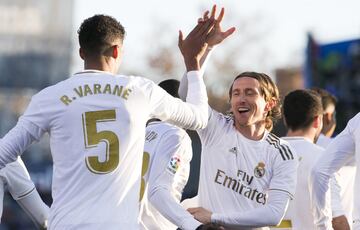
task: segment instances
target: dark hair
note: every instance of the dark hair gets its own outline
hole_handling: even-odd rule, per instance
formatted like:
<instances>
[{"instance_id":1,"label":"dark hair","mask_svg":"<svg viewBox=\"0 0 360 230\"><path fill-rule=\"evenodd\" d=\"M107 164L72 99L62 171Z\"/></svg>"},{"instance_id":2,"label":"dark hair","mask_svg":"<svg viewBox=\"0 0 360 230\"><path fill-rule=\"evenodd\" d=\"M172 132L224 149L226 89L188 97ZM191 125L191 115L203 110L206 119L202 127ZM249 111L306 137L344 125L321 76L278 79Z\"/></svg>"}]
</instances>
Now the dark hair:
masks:
<instances>
[{"instance_id":1,"label":"dark hair","mask_svg":"<svg viewBox=\"0 0 360 230\"><path fill-rule=\"evenodd\" d=\"M122 44L125 34L125 30L123 26L114 18L110 16L104 15L95 15L91 17L86 19L85 19L78 30L78 37L80 46L83 51L85 56L91 57L95 57L99 56L106 50L110 47L116 44L112 44L118 39Z\"/></svg>"},{"instance_id":2,"label":"dark hair","mask_svg":"<svg viewBox=\"0 0 360 230\"><path fill-rule=\"evenodd\" d=\"M159 83L158 85L162 88L169 94L173 96L173 97L180 98L178 92L179 87L180 83L178 80L174 79L167 79L169 80L165 80Z\"/></svg>"},{"instance_id":3,"label":"dark hair","mask_svg":"<svg viewBox=\"0 0 360 230\"><path fill-rule=\"evenodd\" d=\"M326 90L321 88L315 87L311 88L311 89L319 94L321 98L323 110L325 110L331 105L332 105L336 106L337 102L337 98Z\"/></svg>"},{"instance_id":4,"label":"dark hair","mask_svg":"<svg viewBox=\"0 0 360 230\"><path fill-rule=\"evenodd\" d=\"M323 113L321 98L315 91L304 89L295 90L287 94L284 99L283 106L283 114L286 124L288 128L294 131L309 128L313 121L315 117Z\"/></svg>"},{"instance_id":5,"label":"dark hair","mask_svg":"<svg viewBox=\"0 0 360 230\"><path fill-rule=\"evenodd\" d=\"M281 118L281 107L279 97L279 92L277 87L270 77L267 75L263 73L251 72L243 72L234 79L229 90L229 97L231 101L232 95L232 91L234 82L238 79L242 77L248 77L256 79L259 82L260 86L260 92L261 94L267 102L271 100L271 99L275 100L275 106L268 113L265 120L266 123L265 128L270 131L272 130L274 124L277 120Z\"/></svg>"}]
</instances>

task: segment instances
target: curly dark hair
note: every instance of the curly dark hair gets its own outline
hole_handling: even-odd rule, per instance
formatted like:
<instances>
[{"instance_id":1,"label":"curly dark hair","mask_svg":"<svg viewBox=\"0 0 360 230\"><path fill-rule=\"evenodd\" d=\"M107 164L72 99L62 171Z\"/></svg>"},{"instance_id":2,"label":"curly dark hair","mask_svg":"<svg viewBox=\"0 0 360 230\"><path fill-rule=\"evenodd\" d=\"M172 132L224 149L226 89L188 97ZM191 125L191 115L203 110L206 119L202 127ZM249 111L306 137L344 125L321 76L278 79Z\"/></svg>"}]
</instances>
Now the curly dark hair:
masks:
<instances>
[{"instance_id":1,"label":"curly dark hair","mask_svg":"<svg viewBox=\"0 0 360 230\"><path fill-rule=\"evenodd\" d=\"M271 109L273 110L269 111L265 119L266 126L264 127L269 131L271 131L275 122L281 118L281 107L278 88L269 76L263 73L253 72L243 72L235 78L229 90L229 97L231 101L233 85L236 80L242 77L248 77L256 79L260 84L260 90L261 94L267 102L271 100L271 99L275 100L275 106Z\"/></svg>"},{"instance_id":2,"label":"curly dark hair","mask_svg":"<svg viewBox=\"0 0 360 230\"><path fill-rule=\"evenodd\" d=\"M123 26L114 18L110 16L104 15L95 15L91 17L86 19L85 19L81 25L78 30L78 36L80 47L84 51L85 56L92 57L96 57L100 55L107 49L113 45L115 45L114 42L119 41L122 43L125 35L125 30Z\"/></svg>"}]
</instances>

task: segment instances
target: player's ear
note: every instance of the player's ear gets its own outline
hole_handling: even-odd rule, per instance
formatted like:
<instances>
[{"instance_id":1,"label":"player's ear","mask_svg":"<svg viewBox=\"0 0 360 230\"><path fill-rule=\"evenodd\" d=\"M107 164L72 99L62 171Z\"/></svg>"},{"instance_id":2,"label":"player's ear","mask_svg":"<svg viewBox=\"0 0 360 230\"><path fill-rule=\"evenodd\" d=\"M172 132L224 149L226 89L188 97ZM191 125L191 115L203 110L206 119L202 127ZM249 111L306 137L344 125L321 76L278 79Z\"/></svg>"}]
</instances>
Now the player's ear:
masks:
<instances>
[{"instance_id":1,"label":"player's ear","mask_svg":"<svg viewBox=\"0 0 360 230\"><path fill-rule=\"evenodd\" d=\"M313 122L313 126L314 128L318 128L322 127L322 122L323 116L321 115L317 115L316 117L315 115Z\"/></svg>"},{"instance_id":2,"label":"player's ear","mask_svg":"<svg viewBox=\"0 0 360 230\"><path fill-rule=\"evenodd\" d=\"M271 98L271 99L267 101L265 107L265 111L268 112L270 111L276 106L277 102L275 98Z\"/></svg>"},{"instance_id":3,"label":"player's ear","mask_svg":"<svg viewBox=\"0 0 360 230\"><path fill-rule=\"evenodd\" d=\"M120 53L120 49L121 49L119 45L115 45L113 46L112 47L112 57L116 59L117 59Z\"/></svg>"},{"instance_id":4,"label":"player's ear","mask_svg":"<svg viewBox=\"0 0 360 230\"><path fill-rule=\"evenodd\" d=\"M331 122L332 118L332 114L329 113L325 113L324 115L323 122L327 124L329 124Z\"/></svg>"},{"instance_id":5,"label":"player's ear","mask_svg":"<svg viewBox=\"0 0 360 230\"><path fill-rule=\"evenodd\" d=\"M83 61L85 57L84 52L81 47L80 49L79 47L79 56L80 56Z\"/></svg>"}]
</instances>

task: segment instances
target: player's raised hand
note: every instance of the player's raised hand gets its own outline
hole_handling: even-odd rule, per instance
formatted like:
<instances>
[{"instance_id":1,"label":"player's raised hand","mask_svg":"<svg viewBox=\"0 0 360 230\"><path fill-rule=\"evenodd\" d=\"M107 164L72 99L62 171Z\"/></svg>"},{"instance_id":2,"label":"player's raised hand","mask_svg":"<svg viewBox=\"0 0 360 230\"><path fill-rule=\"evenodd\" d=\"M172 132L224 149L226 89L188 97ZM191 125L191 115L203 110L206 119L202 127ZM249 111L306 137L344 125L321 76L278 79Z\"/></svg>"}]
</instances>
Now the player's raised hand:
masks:
<instances>
[{"instance_id":1,"label":"player's raised hand","mask_svg":"<svg viewBox=\"0 0 360 230\"><path fill-rule=\"evenodd\" d=\"M216 19L215 20L215 24L212 30L208 35L207 42L209 47L212 47L220 43L224 40L229 36L234 33L236 27L232 27L224 31L221 26L221 23L223 19L225 11L223 7L221 9L219 14L217 18L215 18L217 6L215 4L212 8L210 16L210 18ZM203 17L204 18L199 19L198 22L201 23L209 19L209 11L205 11Z\"/></svg>"},{"instance_id":2,"label":"player's raised hand","mask_svg":"<svg viewBox=\"0 0 360 230\"><path fill-rule=\"evenodd\" d=\"M181 30L179 32L179 36L178 45L183 56L187 70L188 71L195 70L199 70L200 68L199 62L201 57L203 56L205 51L207 47L207 39L210 32L213 28L215 24L215 18L208 18L204 20L203 19L202 23L198 23L185 39L183 39L183 34Z\"/></svg>"}]
</instances>

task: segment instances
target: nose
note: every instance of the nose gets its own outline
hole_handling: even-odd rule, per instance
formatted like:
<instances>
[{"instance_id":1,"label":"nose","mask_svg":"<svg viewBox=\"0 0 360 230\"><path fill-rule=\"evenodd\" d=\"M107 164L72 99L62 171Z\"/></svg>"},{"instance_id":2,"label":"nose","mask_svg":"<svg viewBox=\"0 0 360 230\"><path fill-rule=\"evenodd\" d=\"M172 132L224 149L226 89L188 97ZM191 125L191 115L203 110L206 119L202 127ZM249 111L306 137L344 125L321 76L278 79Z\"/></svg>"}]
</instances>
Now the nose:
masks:
<instances>
[{"instance_id":1,"label":"nose","mask_svg":"<svg viewBox=\"0 0 360 230\"><path fill-rule=\"evenodd\" d=\"M245 102L246 100L245 94L244 93L240 93L238 97L238 101L241 102Z\"/></svg>"}]
</instances>

